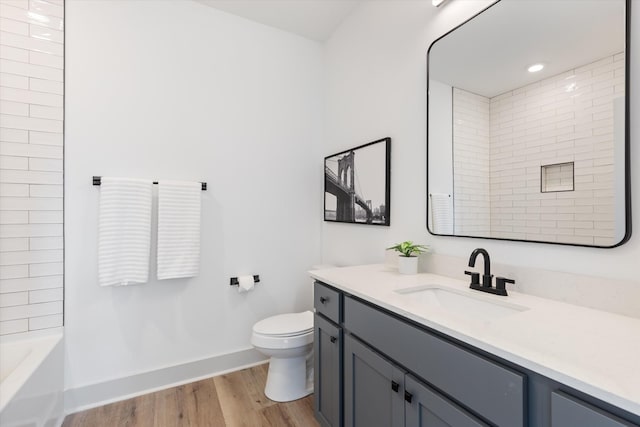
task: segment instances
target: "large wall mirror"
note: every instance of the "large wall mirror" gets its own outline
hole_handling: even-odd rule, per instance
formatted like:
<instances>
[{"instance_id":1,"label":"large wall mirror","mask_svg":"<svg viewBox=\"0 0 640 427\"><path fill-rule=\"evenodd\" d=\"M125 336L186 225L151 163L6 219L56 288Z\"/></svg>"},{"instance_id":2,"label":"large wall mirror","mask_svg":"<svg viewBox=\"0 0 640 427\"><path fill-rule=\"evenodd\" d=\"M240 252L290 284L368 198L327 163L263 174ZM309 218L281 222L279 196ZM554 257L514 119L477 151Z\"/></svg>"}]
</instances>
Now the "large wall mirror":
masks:
<instances>
[{"instance_id":1,"label":"large wall mirror","mask_svg":"<svg viewBox=\"0 0 640 427\"><path fill-rule=\"evenodd\" d=\"M430 47L428 53L428 163L427 227L432 234L528 241L613 248L629 239L631 228L629 185L628 86L629 0L501 0L437 40Z\"/></svg>"}]
</instances>

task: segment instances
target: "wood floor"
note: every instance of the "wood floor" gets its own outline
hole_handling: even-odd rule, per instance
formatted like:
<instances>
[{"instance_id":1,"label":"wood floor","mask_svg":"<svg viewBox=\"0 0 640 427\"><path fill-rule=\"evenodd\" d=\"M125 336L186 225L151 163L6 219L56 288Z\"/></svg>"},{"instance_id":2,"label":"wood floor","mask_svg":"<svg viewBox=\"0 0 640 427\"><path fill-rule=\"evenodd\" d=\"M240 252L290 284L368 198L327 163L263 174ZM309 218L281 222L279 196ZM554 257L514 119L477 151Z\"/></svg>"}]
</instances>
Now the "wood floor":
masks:
<instances>
[{"instance_id":1,"label":"wood floor","mask_svg":"<svg viewBox=\"0 0 640 427\"><path fill-rule=\"evenodd\" d=\"M272 402L265 397L264 393L268 364L263 364L255 367L118 402L67 416L62 427L172 427L176 426L209 427L263 427L312 427L319 426L313 415L313 395L293 402L283 403Z\"/></svg>"}]
</instances>

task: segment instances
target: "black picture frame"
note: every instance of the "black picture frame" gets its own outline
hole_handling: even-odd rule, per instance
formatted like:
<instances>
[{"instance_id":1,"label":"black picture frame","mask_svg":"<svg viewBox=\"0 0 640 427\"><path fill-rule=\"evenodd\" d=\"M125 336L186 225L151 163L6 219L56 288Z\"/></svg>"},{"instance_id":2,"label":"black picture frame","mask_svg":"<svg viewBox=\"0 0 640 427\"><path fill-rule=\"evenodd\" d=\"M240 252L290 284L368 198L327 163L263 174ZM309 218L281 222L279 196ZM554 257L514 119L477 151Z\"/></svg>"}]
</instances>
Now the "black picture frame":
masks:
<instances>
[{"instance_id":1,"label":"black picture frame","mask_svg":"<svg viewBox=\"0 0 640 427\"><path fill-rule=\"evenodd\" d=\"M391 138L387 137L324 157L324 221L357 224L390 226L390 192Z\"/></svg>"}]
</instances>

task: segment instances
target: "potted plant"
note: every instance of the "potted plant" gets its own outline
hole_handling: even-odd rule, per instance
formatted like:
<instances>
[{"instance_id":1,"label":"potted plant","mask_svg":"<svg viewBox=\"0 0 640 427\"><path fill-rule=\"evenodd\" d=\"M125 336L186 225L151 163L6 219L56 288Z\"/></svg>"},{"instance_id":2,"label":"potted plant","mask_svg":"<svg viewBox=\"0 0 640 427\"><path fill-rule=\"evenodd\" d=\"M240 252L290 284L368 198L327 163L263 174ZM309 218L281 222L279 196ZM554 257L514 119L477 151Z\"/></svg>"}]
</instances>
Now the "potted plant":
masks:
<instances>
[{"instance_id":1,"label":"potted plant","mask_svg":"<svg viewBox=\"0 0 640 427\"><path fill-rule=\"evenodd\" d=\"M392 249L400 253L398 260L398 269L401 274L417 274L418 268L418 255L429 251L429 247L425 245L414 244L412 241L405 241L395 245L386 249Z\"/></svg>"}]
</instances>

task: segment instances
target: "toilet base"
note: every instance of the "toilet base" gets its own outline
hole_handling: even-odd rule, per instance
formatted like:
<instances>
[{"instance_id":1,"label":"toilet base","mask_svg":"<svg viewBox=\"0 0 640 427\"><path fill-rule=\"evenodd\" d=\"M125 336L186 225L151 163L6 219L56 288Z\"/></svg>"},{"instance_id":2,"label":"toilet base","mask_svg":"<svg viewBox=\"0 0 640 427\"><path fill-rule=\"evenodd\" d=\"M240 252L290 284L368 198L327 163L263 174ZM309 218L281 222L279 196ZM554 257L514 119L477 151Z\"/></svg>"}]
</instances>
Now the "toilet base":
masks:
<instances>
[{"instance_id":1,"label":"toilet base","mask_svg":"<svg viewBox=\"0 0 640 427\"><path fill-rule=\"evenodd\" d=\"M265 390L266 397L273 401L280 402L286 402L296 400L307 396L313 392L313 384L308 375L309 356L302 356L290 358L281 358L271 357L269 364L268 375Z\"/></svg>"}]
</instances>

